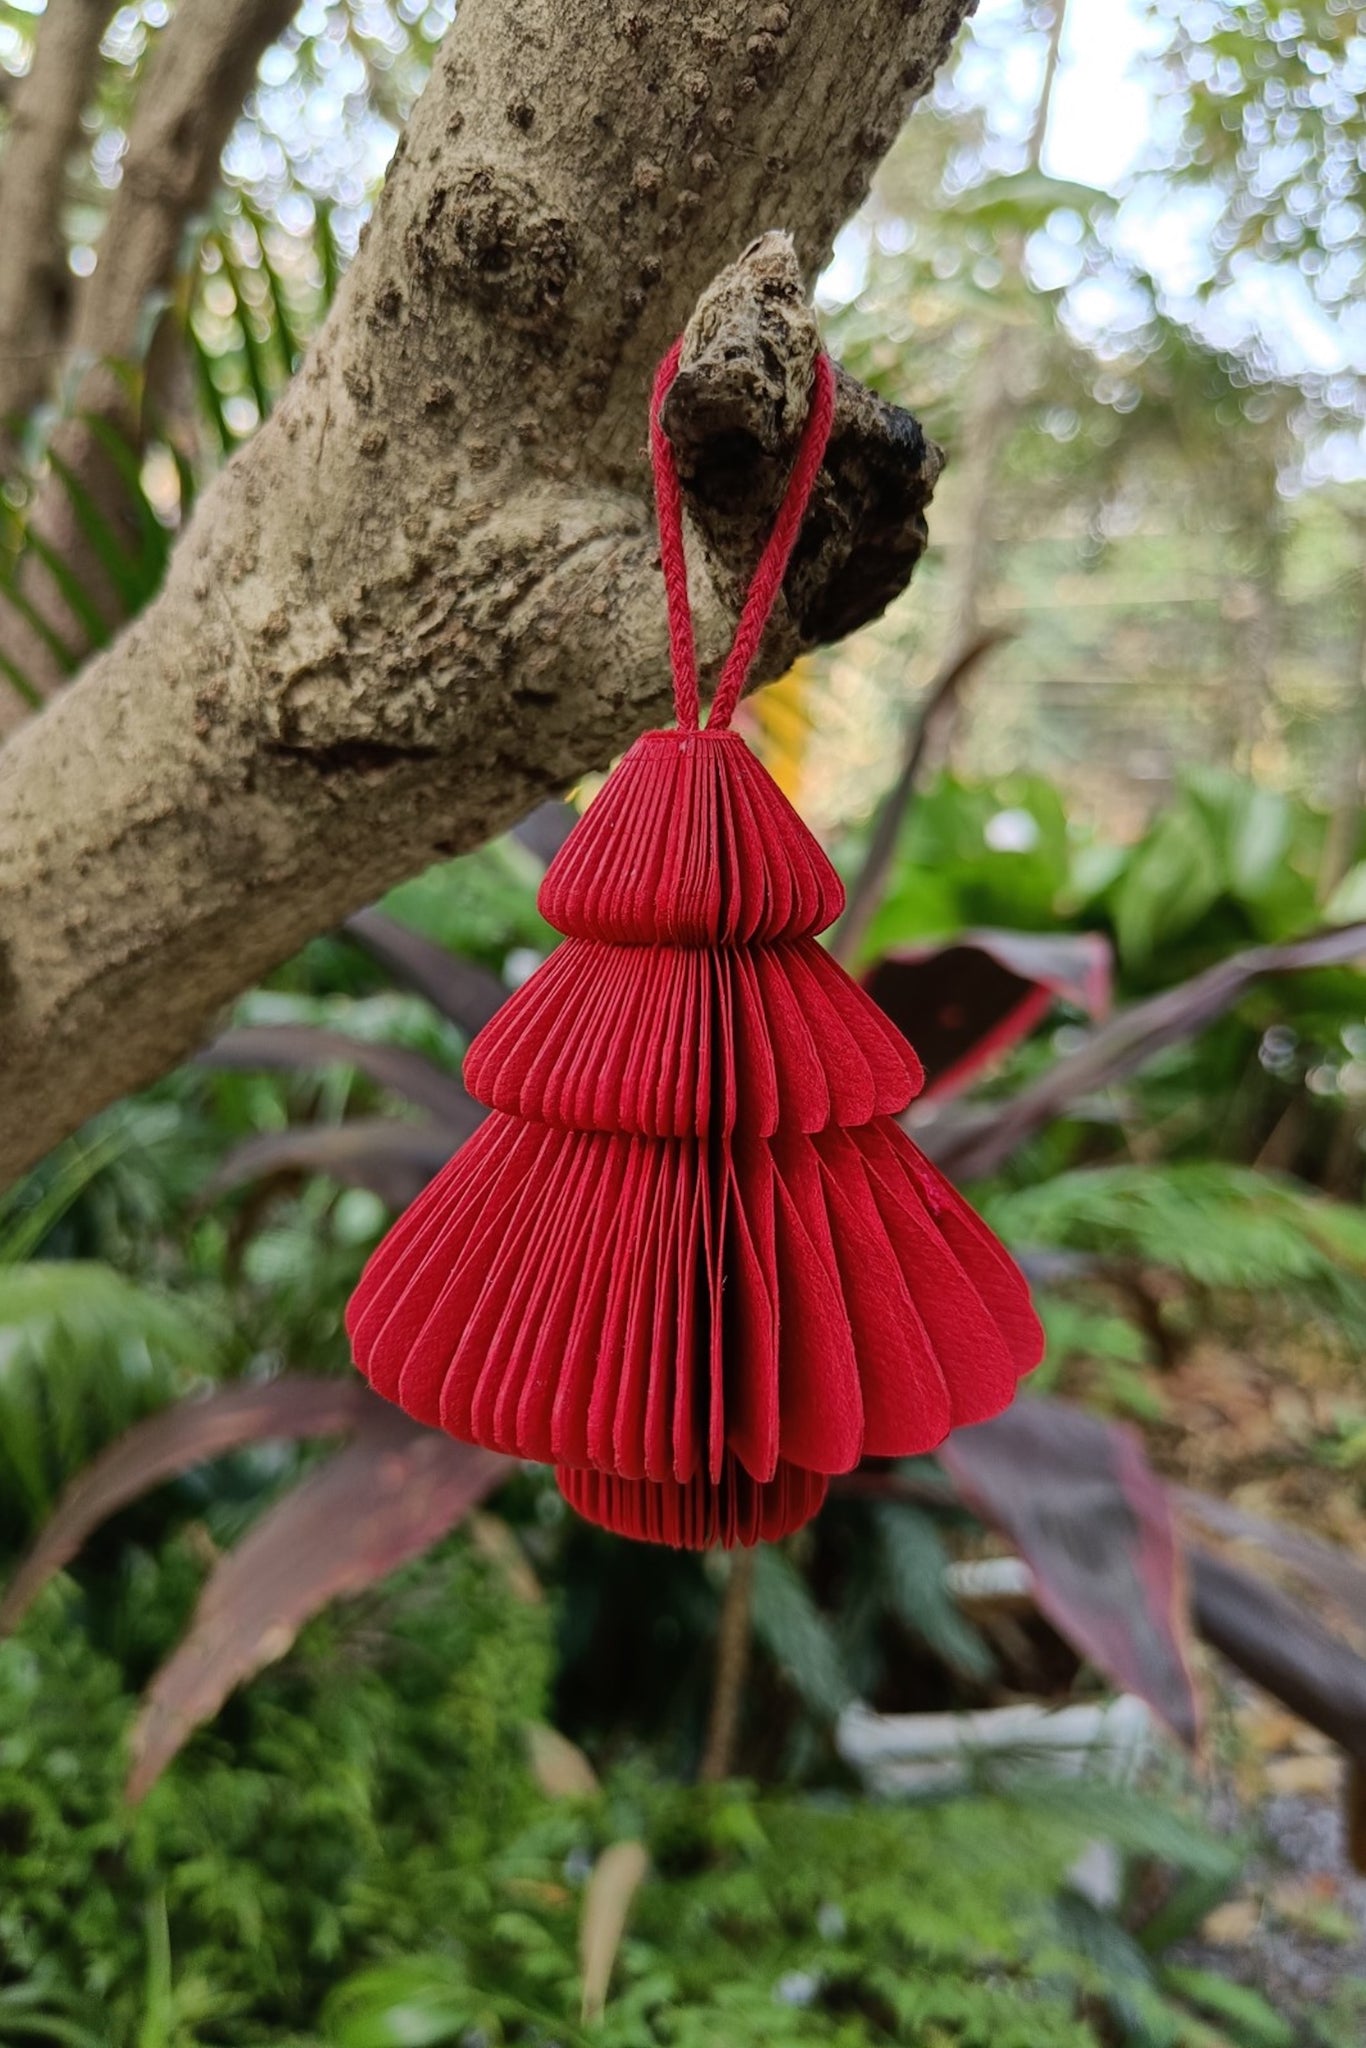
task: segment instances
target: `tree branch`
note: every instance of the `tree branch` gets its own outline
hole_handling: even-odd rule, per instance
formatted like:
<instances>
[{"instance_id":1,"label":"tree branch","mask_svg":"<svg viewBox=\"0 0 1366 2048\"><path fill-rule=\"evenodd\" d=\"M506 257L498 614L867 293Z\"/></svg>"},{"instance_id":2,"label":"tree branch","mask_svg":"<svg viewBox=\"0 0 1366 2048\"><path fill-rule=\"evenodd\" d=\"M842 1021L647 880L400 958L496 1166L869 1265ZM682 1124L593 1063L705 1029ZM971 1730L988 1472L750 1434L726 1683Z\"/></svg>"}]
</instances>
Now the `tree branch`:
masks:
<instances>
[{"instance_id":1,"label":"tree branch","mask_svg":"<svg viewBox=\"0 0 1366 2048\"><path fill-rule=\"evenodd\" d=\"M0 755L0 1035L7 1085L0 1111L0 1174L14 1174L102 1105L159 1074L203 1039L221 1005L316 933L423 865L475 843L614 752L667 707L665 636L643 446L650 373L725 248L748 242L757 216L787 220L801 262L817 262L959 25L964 0L855 0L748 6L723 18L674 4L629 13L599 0L466 0L409 125L365 243L301 372L261 431L204 496L156 603ZM699 604L703 649L716 649L716 599Z\"/></svg>"},{"instance_id":2,"label":"tree branch","mask_svg":"<svg viewBox=\"0 0 1366 2048\"><path fill-rule=\"evenodd\" d=\"M39 24L31 68L14 86L4 151L0 161L0 401L0 476L12 467L17 455L17 426L48 389L69 316L71 283L61 226L66 164L78 137L81 111L89 95L102 32L111 10L107 0L51 0Z\"/></svg>"},{"instance_id":3,"label":"tree branch","mask_svg":"<svg viewBox=\"0 0 1366 2048\"><path fill-rule=\"evenodd\" d=\"M146 308L175 281L187 221L208 204L218 180L220 156L263 52L287 27L298 0L215 0L214 6L179 6L158 42L138 99L122 174L99 245L96 268L76 298L69 355L86 368L71 411L112 423L133 447L141 444L141 409L116 365L140 361L146 352ZM65 564L107 619L120 617L118 598L73 510L67 487L50 475L31 514L33 528ZM112 526L134 529L135 514L124 478L85 419L73 417L57 428L53 446ZM44 697L64 684L65 673L44 637L13 612L0 613L0 650ZM26 561L21 591L73 653L87 652L90 638L37 556ZM0 705L0 732L24 714L18 700Z\"/></svg>"},{"instance_id":4,"label":"tree branch","mask_svg":"<svg viewBox=\"0 0 1366 2048\"><path fill-rule=\"evenodd\" d=\"M1010 635L1003 627L985 630L948 660L931 682L906 723L898 775L878 811L863 860L849 888L845 909L830 936L829 945L833 957L848 968L856 959L867 929L883 898L902 831L932 737L956 706L963 687L978 664Z\"/></svg>"},{"instance_id":5,"label":"tree branch","mask_svg":"<svg viewBox=\"0 0 1366 2048\"><path fill-rule=\"evenodd\" d=\"M701 1783L720 1783L732 1775L740 1731L750 1653L756 1550L742 1547L731 1554L721 1610L715 1653L713 1688L706 1741L698 1772Z\"/></svg>"}]
</instances>

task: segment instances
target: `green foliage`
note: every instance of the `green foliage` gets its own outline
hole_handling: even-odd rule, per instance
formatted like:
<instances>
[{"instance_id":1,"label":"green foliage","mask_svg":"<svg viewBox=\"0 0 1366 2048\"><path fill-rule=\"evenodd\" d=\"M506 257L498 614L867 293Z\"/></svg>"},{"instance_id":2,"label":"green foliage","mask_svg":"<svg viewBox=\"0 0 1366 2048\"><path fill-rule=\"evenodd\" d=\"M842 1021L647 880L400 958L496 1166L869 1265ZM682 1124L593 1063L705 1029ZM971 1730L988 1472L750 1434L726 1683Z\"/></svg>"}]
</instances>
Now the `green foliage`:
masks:
<instances>
[{"instance_id":1,"label":"green foliage","mask_svg":"<svg viewBox=\"0 0 1366 2048\"><path fill-rule=\"evenodd\" d=\"M1017 1245L1056 1246L1169 1268L1202 1287L1270 1294L1279 1291L1300 1296L1355 1330L1366 1329L1366 1221L1359 1210L1318 1197L1279 1177L1214 1162L1111 1166L1065 1173L1029 1187L990 1195L984 1205L995 1227Z\"/></svg>"},{"instance_id":2,"label":"green foliage","mask_svg":"<svg viewBox=\"0 0 1366 2048\"><path fill-rule=\"evenodd\" d=\"M14 496L0 498L0 630L13 614L40 640L62 675L74 675L87 655L105 646L122 623L142 610L161 586L175 535L188 519L201 479L248 437L286 387L340 280L339 255L328 206L315 207L310 233L292 234L264 217L247 197L223 203L218 220L205 231L169 308L163 347L185 349L192 372L200 418L164 420L153 395L147 360L107 363L123 392L125 418L83 409L52 412L31 423L27 476L14 480ZM30 515L40 502L43 477L50 476L66 503L72 524L106 588L94 591ZM32 707L42 702L39 691L19 663L0 649L0 676ZM29 594L50 587L71 620L54 627L49 600ZM213 455L199 460L200 436L207 436Z\"/></svg>"},{"instance_id":3,"label":"green foliage","mask_svg":"<svg viewBox=\"0 0 1366 2048\"><path fill-rule=\"evenodd\" d=\"M1055 787L1039 778L1011 777L990 785L970 785L944 775L916 798L907 820L887 892L869 928L864 950L870 957L912 939L947 936L971 926L1000 926L1030 930L1055 929L1072 873L1073 853L1061 800ZM1012 846L993 844L994 824L1006 813L1017 826Z\"/></svg>"},{"instance_id":4,"label":"green foliage","mask_svg":"<svg viewBox=\"0 0 1366 2048\"><path fill-rule=\"evenodd\" d=\"M34 1535L63 1488L100 1448L145 1414L164 1405L192 1374L209 1372L214 1360L213 1333L202 1318L163 1292L133 1282L106 1265L66 1260L0 1266L0 1544L10 1547Z\"/></svg>"},{"instance_id":5,"label":"green foliage","mask_svg":"<svg viewBox=\"0 0 1366 2048\"><path fill-rule=\"evenodd\" d=\"M523 1724L542 1712L548 1651L543 1611L514 1604L463 1545L453 1544L371 1600L313 1625L287 1660L230 1705L135 1812L120 1798L133 1700L121 1665L93 1645L71 1587L47 1595L17 1640L0 1647L0 1834L8 1854L0 1918L0 2028L5 1991L53 1982L64 1986L73 2013L107 2048L281 2042L289 2028L308 2025L337 1975L372 1958L422 1946L489 1905L489 1861L531 1818L538 1803L523 1762ZM154 1569L143 1599L172 1634L180 1597L170 1564ZM59 2038L31 2026L4 2039Z\"/></svg>"},{"instance_id":6,"label":"green foliage","mask_svg":"<svg viewBox=\"0 0 1366 2048\"><path fill-rule=\"evenodd\" d=\"M1139 838L1129 845L1069 825L1056 787L1040 778L1016 776L974 785L943 776L917 799L909 814L886 895L869 930L864 950L871 956L913 939L942 936L976 925L1041 931L1069 924L1110 931L1124 975L1136 989L1180 980L1224 949L1298 936L1320 921L1314 893L1327 822L1321 811L1231 773L1191 769Z\"/></svg>"},{"instance_id":7,"label":"green foliage","mask_svg":"<svg viewBox=\"0 0 1366 2048\"><path fill-rule=\"evenodd\" d=\"M1102 1307L1045 1286L1035 1286L1035 1303L1048 1338L1044 1360L1032 1379L1032 1386L1042 1392L1054 1387L1071 1362L1084 1359L1091 1371L1094 1383L1109 1408L1142 1421L1157 1421L1162 1413L1161 1398L1142 1369L1150 1360L1151 1346L1146 1334L1125 1316L1109 1306Z\"/></svg>"},{"instance_id":8,"label":"green foliage","mask_svg":"<svg viewBox=\"0 0 1366 2048\"><path fill-rule=\"evenodd\" d=\"M902 1504L882 1503L873 1508L872 1517L879 1543L892 1611L898 1619L961 1676L981 1682L991 1677L994 1661L981 1636L967 1623L946 1588L945 1579L949 1558L936 1521L922 1510Z\"/></svg>"},{"instance_id":9,"label":"green foliage","mask_svg":"<svg viewBox=\"0 0 1366 2048\"><path fill-rule=\"evenodd\" d=\"M453 951L499 970L510 950L523 947L544 955L558 942L558 935L545 923L536 907L535 894L542 871L540 862L514 839L506 836L470 853L427 870L422 876L391 892L384 902L386 911Z\"/></svg>"},{"instance_id":10,"label":"green foliage","mask_svg":"<svg viewBox=\"0 0 1366 2048\"><path fill-rule=\"evenodd\" d=\"M1358 14L1336 0L1303 0L1299 6L1254 6L1218 0L1196 12L1174 0L1149 0L1150 11L1162 27L1167 93L1182 115L1185 142L1180 169L1186 180L1216 191L1224 204L1214 243L1222 260L1255 250L1273 263L1294 259L1308 278L1322 277L1326 261L1344 256L1365 190L1362 169L1366 122L1362 114ZM1358 273L1339 261L1337 283Z\"/></svg>"},{"instance_id":11,"label":"green foliage","mask_svg":"<svg viewBox=\"0 0 1366 2048\"><path fill-rule=\"evenodd\" d=\"M765 1544L755 1554L752 1610L754 1633L815 1715L823 1722L832 1721L853 1694L835 1637L802 1578L782 1548Z\"/></svg>"},{"instance_id":12,"label":"green foliage","mask_svg":"<svg viewBox=\"0 0 1366 2048\"><path fill-rule=\"evenodd\" d=\"M293 373L329 305L341 273L329 207L314 206L310 228L295 234L271 219L245 194L236 194L223 205L218 222L204 235L190 280L188 309L180 325L195 371L196 389L205 423L219 457L228 457L267 415Z\"/></svg>"},{"instance_id":13,"label":"green foliage","mask_svg":"<svg viewBox=\"0 0 1366 2048\"><path fill-rule=\"evenodd\" d=\"M1166 1972L1166 1981L1185 1996L1195 2007L1223 2021L1246 2048L1297 2048L1294 2030L1254 1990L1206 1971L1173 1967Z\"/></svg>"},{"instance_id":14,"label":"green foliage","mask_svg":"<svg viewBox=\"0 0 1366 2048\"><path fill-rule=\"evenodd\" d=\"M716 1793L650 1790L633 1817L652 1847L655 1869L637 1898L605 2019L591 2030L574 2025L576 1901L544 1891L536 1907L502 1915L483 1938L456 1940L439 1952L366 1972L337 1989L324 2011L323 2036L338 2048L391 2048L391 2044L459 2042L470 2028L509 2044L551 2039L603 2048L748 2048L911 2041L936 2048L1096 2048L1102 2037L1084 2016L1106 2007L1105 1987L1093 1952L1097 1925L1124 1942L1122 1929L1092 1909L1085 1940L1075 1935L1066 1876L1089 1833L1099 1798L1077 1814L1047 1791L900 1810L750 1797L734 1786ZM1163 2021L1170 2044L1212 2040L1163 1995L1145 1958L1130 1942L1136 2001ZM584 1857L591 1817L546 1830ZM1138 1804L1120 1796L1113 1803L1121 1816Z\"/></svg>"},{"instance_id":15,"label":"green foliage","mask_svg":"<svg viewBox=\"0 0 1366 2048\"><path fill-rule=\"evenodd\" d=\"M126 1555L120 1628L107 1586L92 1600L59 1581L0 1655L0 1837L8 1859L0 1915L0 2038L135 2048L269 2048L460 2042L470 2028L504 2044L682 2048L910 2039L959 2048L1098 2048L1090 2019L1111 1997L1095 1943L1128 1939L1102 1915L1077 1936L1065 1876L1083 1845L1100 1834L1142 1859L1163 1858L1218 1891L1236 1860L1156 1804L1105 1788L1031 1783L943 1806L906 1810L655 1785L635 1770L600 1801L549 1806L528 1782L522 1725L543 1713L548 1664L547 1609L516 1603L458 1539L372 1596L313 1623L289 1657L233 1700L134 1813L120 1801L135 1681L180 1632L203 1565L191 1540ZM637 1903L605 2021L590 2031L577 2023L579 1886L593 1852L626 1830L649 1840L656 1870ZM811 1660L802 1632L826 1627L778 1554L784 1661L795 1671ZM1143 1957L1134 1999L1162 2015L1169 2043L1211 2043L1159 1989L1160 1958Z\"/></svg>"},{"instance_id":16,"label":"green foliage","mask_svg":"<svg viewBox=\"0 0 1366 2048\"><path fill-rule=\"evenodd\" d=\"M67 417L53 417L33 457L27 497L18 504L0 500L4 528L0 559L0 628L12 612L40 639L64 676L76 673L86 653L106 646L123 619L139 612L161 586L177 526L189 514L194 492L193 476L164 441L180 486L174 508L156 502L149 485L142 438L129 423L79 409ZM72 522L109 589L97 598L30 516L38 497L34 479L48 471L66 502ZM70 646L72 627L53 627L46 602L36 602L27 594L37 566L69 612L80 639ZM105 474L104 501L81 472L70 442L63 443L58 429L79 439ZM125 365L110 365L127 389L133 414L146 405L140 375ZM34 697L34 687L18 666L6 656L3 673L25 699Z\"/></svg>"}]
</instances>

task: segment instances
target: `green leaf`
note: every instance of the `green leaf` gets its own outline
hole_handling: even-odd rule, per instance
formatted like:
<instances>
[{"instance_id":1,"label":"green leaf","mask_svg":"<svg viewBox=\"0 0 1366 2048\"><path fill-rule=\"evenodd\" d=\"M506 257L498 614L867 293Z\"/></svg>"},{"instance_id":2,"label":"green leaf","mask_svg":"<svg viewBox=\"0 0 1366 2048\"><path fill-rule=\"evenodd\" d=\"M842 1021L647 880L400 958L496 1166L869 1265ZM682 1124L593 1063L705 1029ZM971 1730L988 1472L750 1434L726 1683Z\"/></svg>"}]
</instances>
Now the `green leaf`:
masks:
<instances>
[{"instance_id":1,"label":"green leaf","mask_svg":"<svg viewBox=\"0 0 1366 2048\"><path fill-rule=\"evenodd\" d=\"M815 1714L830 1721L837 1717L853 1694L833 1632L812 1599L804 1581L783 1552L772 1546L763 1546L755 1557L753 1620L755 1634Z\"/></svg>"},{"instance_id":2,"label":"green leaf","mask_svg":"<svg viewBox=\"0 0 1366 2048\"><path fill-rule=\"evenodd\" d=\"M994 1671L994 1661L984 1641L964 1618L945 1587L947 1556L932 1518L911 1506L882 1502L874 1508L873 1519L878 1532L894 1608L899 1618L958 1673L982 1681Z\"/></svg>"},{"instance_id":3,"label":"green leaf","mask_svg":"<svg viewBox=\"0 0 1366 2048\"><path fill-rule=\"evenodd\" d=\"M223 397L217 385L213 361L199 336L192 312L185 322L185 336L190 350L202 405L216 436L221 454L225 457L231 455L237 444L237 438L227 418Z\"/></svg>"},{"instance_id":4,"label":"green leaf","mask_svg":"<svg viewBox=\"0 0 1366 2048\"><path fill-rule=\"evenodd\" d=\"M106 644L110 636L110 628L78 577L59 553L31 526L25 534L25 549L43 564L71 612L83 629L92 649L97 649Z\"/></svg>"},{"instance_id":5,"label":"green leaf","mask_svg":"<svg viewBox=\"0 0 1366 2048\"><path fill-rule=\"evenodd\" d=\"M57 1260L0 1267L0 1498L7 1535L26 1535L48 1513L61 1490L94 1453L133 1422L170 1399L187 1376L211 1371L217 1351L211 1326L171 1296L132 1281L101 1263Z\"/></svg>"},{"instance_id":6,"label":"green leaf","mask_svg":"<svg viewBox=\"0 0 1366 2048\"><path fill-rule=\"evenodd\" d=\"M57 1171L43 1182L36 1200L31 1197L32 1182L24 1183L8 1197L0 1199L0 1268L21 1262L41 1246L45 1238L88 1185L131 1141L132 1134L126 1122L117 1116L105 1123L96 1136L77 1135L59 1150Z\"/></svg>"},{"instance_id":7,"label":"green leaf","mask_svg":"<svg viewBox=\"0 0 1366 2048\"><path fill-rule=\"evenodd\" d=\"M1136 852L1114 893L1113 913L1121 954L1127 963L1144 966L1152 959L1161 943L1184 935L1217 899L1222 887L1222 861L1206 823L1193 808L1176 808L1164 814Z\"/></svg>"},{"instance_id":8,"label":"green leaf","mask_svg":"<svg viewBox=\"0 0 1366 2048\"><path fill-rule=\"evenodd\" d=\"M1242 2048L1295 2048L1297 2037L1293 2029L1256 1990L1200 1969L1172 1966L1163 1972L1163 1982L1200 2010L1218 2019L1230 2032Z\"/></svg>"},{"instance_id":9,"label":"green leaf","mask_svg":"<svg viewBox=\"0 0 1366 2048\"><path fill-rule=\"evenodd\" d=\"M304 352L303 344L295 329L293 314L283 280L270 257L267 239L268 230L266 221L250 200L243 195L240 202L244 216L253 228L258 248L259 266L268 290L274 318L274 330L285 375L292 375Z\"/></svg>"},{"instance_id":10,"label":"green leaf","mask_svg":"<svg viewBox=\"0 0 1366 2048\"><path fill-rule=\"evenodd\" d=\"M43 702L41 693L10 658L0 651L0 672L30 709L40 709Z\"/></svg>"},{"instance_id":11,"label":"green leaf","mask_svg":"<svg viewBox=\"0 0 1366 2048\"><path fill-rule=\"evenodd\" d=\"M1210 1161L1077 1169L1028 1188L988 1195L983 1204L995 1228L1014 1244L1050 1245L1165 1266L1204 1286L1231 1288L1254 1293L1279 1288L1304 1288L1317 1296L1325 1310L1355 1320L1363 1312L1362 1281L1366 1274L1366 1219L1351 1205L1337 1203L1269 1173Z\"/></svg>"},{"instance_id":12,"label":"green leaf","mask_svg":"<svg viewBox=\"0 0 1366 2048\"><path fill-rule=\"evenodd\" d=\"M117 595L123 612L130 616L140 609L151 593L147 577L127 551L121 537L102 512L84 483L55 450L48 450L48 462L67 494L78 526Z\"/></svg>"},{"instance_id":13,"label":"green leaf","mask_svg":"<svg viewBox=\"0 0 1366 2048\"><path fill-rule=\"evenodd\" d=\"M333 224L333 209L330 202L320 201L315 204L315 242L322 279L324 305L330 306L336 294L344 266L336 240Z\"/></svg>"},{"instance_id":14,"label":"green leaf","mask_svg":"<svg viewBox=\"0 0 1366 2048\"><path fill-rule=\"evenodd\" d=\"M415 1957L362 1972L337 1989L326 2003L322 2024L324 2039L338 2048L427 2048L457 2040L478 2018L479 2001L457 1960L439 1956Z\"/></svg>"},{"instance_id":15,"label":"green leaf","mask_svg":"<svg viewBox=\"0 0 1366 2048\"><path fill-rule=\"evenodd\" d=\"M79 664L78 657L57 632L15 584L11 582L0 585L0 596L25 622L48 649L64 675L68 677L74 675Z\"/></svg>"},{"instance_id":16,"label":"green leaf","mask_svg":"<svg viewBox=\"0 0 1366 2048\"><path fill-rule=\"evenodd\" d=\"M1361 862L1348 871L1333 891L1324 907L1324 921L1330 924L1347 924L1366 917L1366 862Z\"/></svg>"},{"instance_id":17,"label":"green leaf","mask_svg":"<svg viewBox=\"0 0 1366 2048\"><path fill-rule=\"evenodd\" d=\"M211 238L220 258L223 274L233 293L236 306L236 323L240 334L242 360L248 384L254 399L259 418L263 421L270 411L273 399L263 351L255 329L254 312L243 290L241 273L227 235L219 233Z\"/></svg>"},{"instance_id":18,"label":"green leaf","mask_svg":"<svg viewBox=\"0 0 1366 2048\"><path fill-rule=\"evenodd\" d=\"M1282 793L1247 782L1239 784L1238 799L1233 807L1228 852L1228 874L1233 893L1244 900L1255 901L1278 879L1293 836L1293 814L1290 802Z\"/></svg>"},{"instance_id":19,"label":"green leaf","mask_svg":"<svg viewBox=\"0 0 1366 2048\"><path fill-rule=\"evenodd\" d=\"M171 546L171 536L160 521L143 485L140 455L119 429L108 420L92 412L78 414L96 439L125 484L131 506L136 515L142 547L136 561L149 580L144 587L147 595L159 584Z\"/></svg>"}]
</instances>

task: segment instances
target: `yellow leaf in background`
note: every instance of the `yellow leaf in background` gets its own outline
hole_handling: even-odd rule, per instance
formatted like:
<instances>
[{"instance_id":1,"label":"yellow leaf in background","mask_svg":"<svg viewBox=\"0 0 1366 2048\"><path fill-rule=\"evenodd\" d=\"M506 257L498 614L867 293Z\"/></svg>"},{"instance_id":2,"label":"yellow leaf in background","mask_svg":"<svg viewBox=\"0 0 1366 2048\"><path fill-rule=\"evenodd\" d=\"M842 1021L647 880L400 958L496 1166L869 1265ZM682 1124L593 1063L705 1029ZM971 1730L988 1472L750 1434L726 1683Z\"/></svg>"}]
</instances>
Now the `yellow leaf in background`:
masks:
<instances>
[{"instance_id":1,"label":"yellow leaf in background","mask_svg":"<svg viewBox=\"0 0 1366 2048\"><path fill-rule=\"evenodd\" d=\"M1203 1939L1216 1946L1243 1946L1252 1941L1260 1925L1261 1910L1257 1901L1245 1897L1229 1901L1216 1908L1205 1918L1200 1930Z\"/></svg>"},{"instance_id":2,"label":"yellow leaf in background","mask_svg":"<svg viewBox=\"0 0 1366 2048\"><path fill-rule=\"evenodd\" d=\"M747 708L760 758L789 800L799 807L804 771L813 729L814 674L812 661L802 657L779 679L756 693L748 702Z\"/></svg>"},{"instance_id":3,"label":"yellow leaf in background","mask_svg":"<svg viewBox=\"0 0 1366 2048\"><path fill-rule=\"evenodd\" d=\"M595 1865L585 1893L580 1929L580 1948L582 1975L582 2018L586 2023L600 2018L605 2008L610 1980L634 1896L646 1874L649 1862L648 1851L640 1841L617 1841L602 1852Z\"/></svg>"},{"instance_id":4,"label":"yellow leaf in background","mask_svg":"<svg viewBox=\"0 0 1366 2048\"><path fill-rule=\"evenodd\" d=\"M591 1796L599 1790L599 1781L588 1759L581 1749L556 1729L546 1724L532 1723L527 1730L529 1755L532 1771L541 1790L550 1798Z\"/></svg>"}]
</instances>

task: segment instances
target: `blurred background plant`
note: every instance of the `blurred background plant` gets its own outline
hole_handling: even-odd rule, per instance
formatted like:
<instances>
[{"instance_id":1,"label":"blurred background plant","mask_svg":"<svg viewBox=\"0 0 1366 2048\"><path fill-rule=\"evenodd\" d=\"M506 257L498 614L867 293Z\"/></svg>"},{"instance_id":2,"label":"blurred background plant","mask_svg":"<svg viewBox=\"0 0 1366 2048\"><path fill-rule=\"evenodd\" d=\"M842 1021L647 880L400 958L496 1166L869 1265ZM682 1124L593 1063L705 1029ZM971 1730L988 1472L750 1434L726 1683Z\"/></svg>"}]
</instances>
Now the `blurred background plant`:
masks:
<instances>
[{"instance_id":1,"label":"blurred background plant","mask_svg":"<svg viewBox=\"0 0 1366 2048\"><path fill-rule=\"evenodd\" d=\"M424 875L291 961L242 1003L202 1059L98 1120L7 1197L0 1215L0 1541L13 1637L0 1648L0 2039L158 2048L261 2042L915 2042L1029 2048L1359 2040L1366 1915L1337 1841L1289 1880L1261 1861L1267 1786L1338 1798L1366 1862L1366 1604L1350 1553L1366 1540L1366 1229L1360 1217L1366 1084L1365 603L1361 161L1366 48L1353 8L989 0L820 285L830 345L861 376L914 407L954 459L915 597L753 700L748 733L835 851L863 911L834 942L931 1060L915 1128L1029 1263L1052 1341L1030 1432L1003 1441L1009 1483L985 1452L852 1475L814 1527L748 1568L633 1549L573 1522L542 1474L473 1466L373 1415L350 1376L340 1314L370 1245L478 1120L458 1076L467 1038L551 947L534 889L573 812L549 806L504 840ZM202 205L121 328L113 304L57 390L1 383L0 681L17 711L46 694L149 599L198 487L277 401L342 275L447 10L311 0L287 26L260 16L260 63L243 112L217 107ZM1091 1705L1126 1689L1186 1736L1197 1719L1193 1661L1233 1820L1159 1747L1137 1790L1056 1779L1016 1754L950 1801L874 1804L840 1734L852 1702L889 1714ZM103 31L60 222L70 275L85 280L141 140L142 90L179 17L146 0ZM42 16L0 0L0 80L24 74ZM970 1568L1007 1550L1029 1563L1024 1592L975 1593ZM717 1639L738 1621L749 1659L729 1700ZM628 1883L610 1847L640 1840L651 1868ZM1251 1682L1294 1710L1269 1724Z\"/></svg>"}]
</instances>

